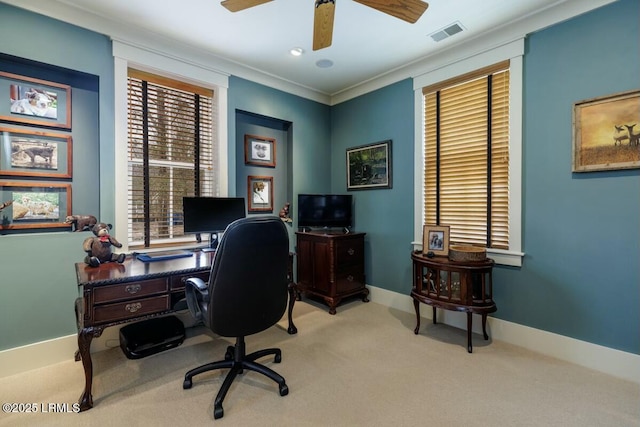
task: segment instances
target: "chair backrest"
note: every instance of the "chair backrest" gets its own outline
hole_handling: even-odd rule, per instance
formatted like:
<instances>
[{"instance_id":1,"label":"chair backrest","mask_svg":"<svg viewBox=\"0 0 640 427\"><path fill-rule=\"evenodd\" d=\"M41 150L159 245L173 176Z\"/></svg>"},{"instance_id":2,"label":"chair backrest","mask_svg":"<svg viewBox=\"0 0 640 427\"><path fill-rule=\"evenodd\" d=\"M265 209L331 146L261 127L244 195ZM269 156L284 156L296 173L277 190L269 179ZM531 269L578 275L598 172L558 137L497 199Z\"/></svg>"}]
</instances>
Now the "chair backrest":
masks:
<instances>
[{"instance_id":1,"label":"chair backrest","mask_svg":"<svg viewBox=\"0 0 640 427\"><path fill-rule=\"evenodd\" d=\"M250 335L271 327L281 319L286 309L288 298L288 277L289 237L285 226L280 218L273 216L240 218L229 225L219 243L212 266L209 282L209 303L207 309L205 323L216 334L228 337L236 337Z\"/></svg>"}]
</instances>

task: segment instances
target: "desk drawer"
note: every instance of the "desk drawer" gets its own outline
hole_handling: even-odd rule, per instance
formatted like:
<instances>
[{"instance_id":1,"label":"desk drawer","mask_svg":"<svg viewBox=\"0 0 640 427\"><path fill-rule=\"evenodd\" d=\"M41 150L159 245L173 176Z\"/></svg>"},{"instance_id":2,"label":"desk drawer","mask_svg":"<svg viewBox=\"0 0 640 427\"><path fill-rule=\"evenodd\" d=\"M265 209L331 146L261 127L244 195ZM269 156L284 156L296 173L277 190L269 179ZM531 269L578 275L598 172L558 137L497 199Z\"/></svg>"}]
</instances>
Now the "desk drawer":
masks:
<instances>
[{"instance_id":1,"label":"desk drawer","mask_svg":"<svg viewBox=\"0 0 640 427\"><path fill-rule=\"evenodd\" d=\"M139 299L94 307L94 324L123 320L140 317L149 314L157 313L169 310L169 295L159 296Z\"/></svg>"},{"instance_id":2,"label":"desk drawer","mask_svg":"<svg viewBox=\"0 0 640 427\"><path fill-rule=\"evenodd\" d=\"M93 288L94 298L94 304L98 304L134 298L137 298L160 293L166 293L168 290L168 278L158 278L154 279L144 280L137 282L124 283L116 285L102 286L97 286Z\"/></svg>"},{"instance_id":3,"label":"desk drawer","mask_svg":"<svg viewBox=\"0 0 640 427\"><path fill-rule=\"evenodd\" d=\"M171 290L183 290L185 287L185 281L190 278L195 277L199 278L206 282L207 282L209 277L210 271L204 271L206 272L190 273L179 275L173 276L171 279Z\"/></svg>"}]
</instances>

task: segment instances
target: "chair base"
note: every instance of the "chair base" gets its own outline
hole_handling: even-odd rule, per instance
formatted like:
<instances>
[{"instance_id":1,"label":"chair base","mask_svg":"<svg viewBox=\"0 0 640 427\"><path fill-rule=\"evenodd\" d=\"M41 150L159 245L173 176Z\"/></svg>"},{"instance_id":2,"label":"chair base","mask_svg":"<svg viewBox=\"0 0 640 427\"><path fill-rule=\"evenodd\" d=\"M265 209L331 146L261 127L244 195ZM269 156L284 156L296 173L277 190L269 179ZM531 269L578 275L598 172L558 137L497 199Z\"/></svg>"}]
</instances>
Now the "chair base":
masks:
<instances>
[{"instance_id":1,"label":"chair base","mask_svg":"<svg viewBox=\"0 0 640 427\"><path fill-rule=\"evenodd\" d=\"M230 369L215 399L213 416L216 419L222 418L224 413L222 405L224 399L233 381L238 374L242 374L245 369L261 373L276 382L279 386L279 392L280 396L286 396L289 390L283 377L271 369L261 364L254 362L259 358L269 355L274 355L274 363L281 363L281 350L277 348L259 350L248 355L246 354L244 337L237 337L235 346L229 346L226 351L224 360L209 363L193 369L187 372L183 384L183 389L190 389L192 386L192 378L196 375L205 372L218 369Z\"/></svg>"}]
</instances>

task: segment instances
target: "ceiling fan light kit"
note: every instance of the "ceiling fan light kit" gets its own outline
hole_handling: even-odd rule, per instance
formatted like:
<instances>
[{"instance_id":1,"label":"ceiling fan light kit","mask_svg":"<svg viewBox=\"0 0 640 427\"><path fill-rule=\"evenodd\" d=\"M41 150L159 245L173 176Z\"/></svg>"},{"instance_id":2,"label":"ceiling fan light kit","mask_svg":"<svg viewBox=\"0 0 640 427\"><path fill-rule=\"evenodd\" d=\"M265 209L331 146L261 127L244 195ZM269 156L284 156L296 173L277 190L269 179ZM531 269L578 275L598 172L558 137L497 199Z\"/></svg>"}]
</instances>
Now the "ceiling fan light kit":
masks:
<instances>
[{"instance_id":1,"label":"ceiling fan light kit","mask_svg":"<svg viewBox=\"0 0 640 427\"><path fill-rule=\"evenodd\" d=\"M352 0L356 2L402 20L409 23L415 23L422 15L428 7L428 3L421 0ZM335 7L336 0L315 0L314 11L313 50L316 51L331 46L333 30ZM237 12L242 10L269 2L274 0L224 0L220 4L231 12Z\"/></svg>"}]
</instances>

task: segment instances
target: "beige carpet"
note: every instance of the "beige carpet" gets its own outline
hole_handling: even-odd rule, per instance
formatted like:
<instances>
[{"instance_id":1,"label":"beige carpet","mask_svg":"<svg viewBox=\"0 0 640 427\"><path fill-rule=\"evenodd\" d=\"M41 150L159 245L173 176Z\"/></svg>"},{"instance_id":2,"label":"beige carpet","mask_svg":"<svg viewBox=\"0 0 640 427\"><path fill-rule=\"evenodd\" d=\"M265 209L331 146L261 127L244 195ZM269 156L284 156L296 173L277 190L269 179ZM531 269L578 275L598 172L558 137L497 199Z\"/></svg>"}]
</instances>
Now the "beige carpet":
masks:
<instances>
[{"instance_id":1,"label":"beige carpet","mask_svg":"<svg viewBox=\"0 0 640 427\"><path fill-rule=\"evenodd\" d=\"M321 304L301 302L296 305L294 316L299 332L292 337L285 332L286 320L267 331L247 338L247 352L278 345L283 351L282 363L276 365L270 357L261 361L285 376L290 390L289 396L280 397L276 384L256 373L248 372L235 381L224 402L224 418L213 420L213 401L226 371L202 374L195 377L192 390L182 390L183 375L188 369L222 357L229 340L200 333L192 336L180 347L144 359L127 360L118 347L94 355L94 409L80 413L0 414L0 426L199 426L212 424L237 426L640 426L640 385L550 358L500 342L484 341L480 335L474 335L474 354L466 352L466 332L423 319L421 335L414 335L415 315L356 300L339 306L337 315L331 316ZM83 367L69 356L69 361L0 380L1 402L68 403L76 403L84 384Z\"/></svg>"}]
</instances>

